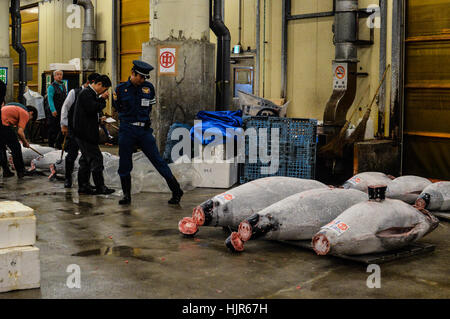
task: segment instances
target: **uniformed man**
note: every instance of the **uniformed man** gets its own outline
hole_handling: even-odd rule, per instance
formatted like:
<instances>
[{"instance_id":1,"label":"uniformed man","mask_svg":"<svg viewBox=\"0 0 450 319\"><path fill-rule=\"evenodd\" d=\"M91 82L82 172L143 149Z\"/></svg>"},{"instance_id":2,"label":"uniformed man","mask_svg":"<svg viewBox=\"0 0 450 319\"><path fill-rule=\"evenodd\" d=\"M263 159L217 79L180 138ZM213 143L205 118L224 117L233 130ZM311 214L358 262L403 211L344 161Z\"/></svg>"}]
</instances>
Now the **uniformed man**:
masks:
<instances>
[{"instance_id":1,"label":"uniformed man","mask_svg":"<svg viewBox=\"0 0 450 319\"><path fill-rule=\"evenodd\" d=\"M47 98L50 114L48 114L48 143L50 147L55 147L61 149L62 140L63 140L61 131L60 130L61 110L64 102L67 96L67 93L65 85L63 81L63 71L59 70L53 71L54 81L48 88L47 91Z\"/></svg>"},{"instance_id":2,"label":"uniformed man","mask_svg":"<svg viewBox=\"0 0 450 319\"><path fill-rule=\"evenodd\" d=\"M131 203L131 184L132 154L135 146L139 146L157 170L165 179L172 193L172 197L169 201L169 204L178 204L183 194L179 184L165 161L161 158L150 124L150 116L152 105L156 103L154 86L148 80L150 71L154 69L151 65L142 61L134 60L131 75L128 81L117 86L114 95L114 108L118 111L120 123L119 134L119 156L120 156L118 173L119 173L124 196L118 203L124 205Z\"/></svg>"}]
</instances>

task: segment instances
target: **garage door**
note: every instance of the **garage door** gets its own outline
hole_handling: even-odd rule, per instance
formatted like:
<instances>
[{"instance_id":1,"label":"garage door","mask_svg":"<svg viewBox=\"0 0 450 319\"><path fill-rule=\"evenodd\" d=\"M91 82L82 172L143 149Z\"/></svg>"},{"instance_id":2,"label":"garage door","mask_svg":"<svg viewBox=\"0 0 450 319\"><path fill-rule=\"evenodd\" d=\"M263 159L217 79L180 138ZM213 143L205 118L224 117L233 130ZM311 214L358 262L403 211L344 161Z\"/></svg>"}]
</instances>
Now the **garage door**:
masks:
<instances>
[{"instance_id":1,"label":"garage door","mask_svg":"<svg viewBox=\"0 0 450 319\"><path fill-rule=\"evenodd\" d=\"M142 43L149 41L149 0L121 0L121 27L120 31L121 41L120 58L121 64L120 77L120 81L123 82L127 81L129 76L132 65L132 60L139 59L142 53Z\"/></svg>"},{"instance_id":2,"label":"garage door","mask_svg":"<svg viewBox=\"0 0 450 319\"><path fill-rule=\"evenodd\" d=\"M403 173L420 175L425 177L450 180L450 0L407 0L406 37L405 42L406 51L404 129Z\"/></svg>"},{"instance_id":3,"label":"garage door","mask_svg":"<svg viewBox=\"0 0 450 319\"><path fill-rule=\"evenodd\" d=\"M36 3L36 6L21 10L22 28L22 43L27 52L27 69L32 72L32 80L27 83L31 90L38 91L38 49L39 45L38 36L39 30L38 7ZM10 29L10 54L14 64L15 69L19 69L19 55L13 48L11 44L11 26ZM15 77L14 90L14 98L17 99L18 95L18 76ZM15 72L17 76L19 72ZM28 75L29 79L30 75Z\"/></svg>"}]
</instances>

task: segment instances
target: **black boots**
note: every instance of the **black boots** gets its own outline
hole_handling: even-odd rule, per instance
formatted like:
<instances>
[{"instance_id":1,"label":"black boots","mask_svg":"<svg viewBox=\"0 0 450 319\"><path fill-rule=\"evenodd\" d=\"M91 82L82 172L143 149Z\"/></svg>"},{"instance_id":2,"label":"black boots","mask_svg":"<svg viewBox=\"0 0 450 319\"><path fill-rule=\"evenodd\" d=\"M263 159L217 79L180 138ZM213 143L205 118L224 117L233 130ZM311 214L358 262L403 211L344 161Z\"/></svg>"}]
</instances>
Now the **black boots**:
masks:
<instances>
[{"instance_id":1,"label":"black boots","mask_svg":"<svg viewBox=\"0 0 450 319\"><path fill-rule=\"evenodd\" d=\"M81 195L95 195L96 193L96 191L92 188L90 184L88 183L89 184L79 185L78 192Z\"/></svg>"},{"instance_id":2,"label":"black boots","mask_svg":"<svg viewBox=\"0 0 450 319\"><path fill-rule=\"evenodd\" d=\"M114 189L110 189L107 187L106 187L104 183L103 172L93 172L92 175L96 189L95 194L100 195L108 195L114 193L115 191Z\"/></svg>"},{"instance_id":3,"label":"black boots","mask_svg":"<svg viewBox=\"0 0 450 319\"><path fill-rule=\"evenodd\" d=\"M71 188L72 186L72 172L67 171L67 170L66 168L65 179L64 188Z\"/></svg>"},{"instance_id":4,"label":"black boots","mask_svg":"<svg viewBox=\"0 0 450 319\"><path fill-rule=\"evenodd\" d=\"M128 176L124 177L120 177L121 181L122 188L124 197L119 202L120 205L129 205L131 202L131 176Z\"/></svg>"},{"instance_id":5,"label":"black boots","mask_svg":"<svg viewBox=\"0 0 450 319\"><path fill-rule=\"evenodd\" d=\"M180 186L175 177L172 177L172 179L168 180L167 183L169 187L172 192L172 198L167 202L170 204L175 205L179 204L180 200L184 193L183 192L180 187Z\"/></svg>"},{"instance_id":6,"label":"black boots","mask_svg":"<svg viewBox=\"0 0 450 319\"><path fill-rule=\"evenodd\" d=\"M14 176L15 174L8 169L10 168L6 169L4 167L3 172L3 178L8 178Z\"/></svg>"}]
</instances>

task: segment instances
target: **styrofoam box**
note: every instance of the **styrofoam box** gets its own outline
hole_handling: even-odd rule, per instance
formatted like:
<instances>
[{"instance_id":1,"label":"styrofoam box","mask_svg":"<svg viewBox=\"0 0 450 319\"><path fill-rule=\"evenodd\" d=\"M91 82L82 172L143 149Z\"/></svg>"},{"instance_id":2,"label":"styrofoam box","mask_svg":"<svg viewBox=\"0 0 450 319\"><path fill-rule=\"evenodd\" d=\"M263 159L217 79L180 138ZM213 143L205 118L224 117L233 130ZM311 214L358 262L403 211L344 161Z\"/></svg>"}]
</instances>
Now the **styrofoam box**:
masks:
<instances>
[{"instance_id":1,"label":"styrofoam box","mask_svg":"<svg viewBox=\"0 0 450 319\"><path fill-rule=\"evenodd\" d=\"M25 217L34 216L34 210L31 208L24 205L19 202L15 201L1 201L0 204L0 218L4 218Z\"/></svg>"},{"instance_id":2,"label":"styrofoam box","mask_svg":"<svg viewBox=\"0 0 450 319\"><path fill-rule=\"evenodd\" d=\"M0 292L5 292L15 290L38 288L40 287L40 271L39 248L31 246L19 247L3 249L0 249Z\"/></svg>"},{"instance_id":3,"label":"styrofoam box","mask_svg":"<svg viewBox=\"0 0 450 319\"><path fill-rule=\"evenodd\" d=\"M6 218L0 218L0 249L3 248L34 245L36 238L36 216L28 216L30 217Z\"/></svg>"},{"instance_id":4,"label":"styrofoam box","mask_svg":"<svg viewBox=\"0 0 450 319\"><path fill-rule=\"evenodd\" d=\"M237 182L238 176L238 163L195 163L194 161L193 166L198 174L193 181L193 186L197 187L210 188L229 188Z\"/></svg>"}]
</instances>

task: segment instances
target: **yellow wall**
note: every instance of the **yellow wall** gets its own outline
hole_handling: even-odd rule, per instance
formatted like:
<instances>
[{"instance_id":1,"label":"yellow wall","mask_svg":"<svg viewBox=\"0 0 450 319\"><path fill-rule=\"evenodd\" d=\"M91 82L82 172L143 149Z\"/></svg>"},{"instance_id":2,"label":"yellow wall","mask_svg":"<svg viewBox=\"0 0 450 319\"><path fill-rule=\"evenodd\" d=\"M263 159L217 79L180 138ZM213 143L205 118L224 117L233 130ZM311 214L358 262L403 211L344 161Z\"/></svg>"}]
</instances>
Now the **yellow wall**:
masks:
<instances>
[{"instance_id":1,"label":"yellow wall","mask_svg":"<svg viewBox=\"0 0 450 319\"><path fill-rule=\"evenodd\" d=\"M81 58L81 48L82 32L84 24L84 9L81 10L81 24L80 28L69 28L65 22L71 14L67 12L67 7L72 4L72 0L61 0L56 1L41 3L39 5L39 74L49 69L50 63L68 63L69 60L76 58ZM104 62L97 62L97 72L111 76L112 70L112 1L93 0L96 16L97 40L107 40L107 45L106 50L108 59ZM39 76L39 88L41 85L41 79ZM105 110L110 113L110 106Z\"/></svg>"},{"instance_id":2,"label":"yellow wall","mask_svg":"<svg viewBox=\"0 0 450 319\"><path fill-rule=\"evenodd\" d=\"M292 117L315 118L322 120L325 106L332 92L332 62L334 55L333 35L332 31L333 17L290 21L288 25L288 55L287 98L290 102L288 116ZM282 17L282 1L260 0L261 12L261 42L260 93L266 98L276 99L281 97L281 39ZM358 47L358 72L369 72L369 77L358 78L358 87L353 108L361 101L361 106L369 104L374 95L380 79L379 69L380 37L379 29L375 29L375 44L370 47ZM249 46L255 49L255 42L256 0L244 0L243 29L242 44L245 49ZM302 0L292 0L292 15L299 14L332 11L332 0L325 0L306 1ZM230 30L233 45L238 42L238 0L225 0L225 21ZM392 1L388 1L388 17L387 64L390 64L391 56ZM369 30L366 24L367 19L360 19L360 38L369 39ZM390 73L388 73L386 85L386 111L389 111L390 79ZM372 4L379 4L379 0L359 0L359 8L366 8ZM376 104L372 111L372 117L376 133L378 112ZM363 116L364 109L353 118L353 123ZM385 125L388 127L388 118ZM266 17L264 22L264 12Z\"/></svg>"}]
</instances>

